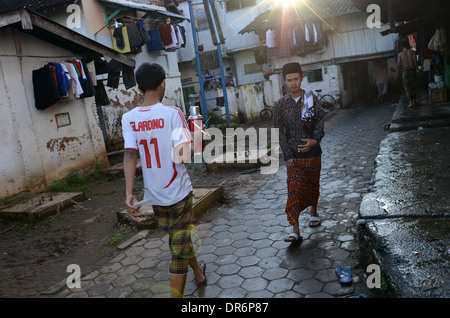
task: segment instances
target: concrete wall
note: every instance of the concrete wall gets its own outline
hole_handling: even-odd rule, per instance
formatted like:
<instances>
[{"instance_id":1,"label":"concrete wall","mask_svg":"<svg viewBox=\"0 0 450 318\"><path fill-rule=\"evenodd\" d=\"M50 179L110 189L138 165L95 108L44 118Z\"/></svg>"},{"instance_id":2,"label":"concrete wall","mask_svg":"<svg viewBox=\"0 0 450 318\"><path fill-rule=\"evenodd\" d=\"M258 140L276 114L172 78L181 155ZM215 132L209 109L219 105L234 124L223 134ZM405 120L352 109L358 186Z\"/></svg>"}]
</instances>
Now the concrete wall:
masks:
<instances>
[{"instance_id":1,"label":"concrete wall","mask_svg":"<svg viewBox=\"0 0 450 318\"><path fill-rule=\"evenodd\" d=\"M0 129L2 138L0 140L0 197L14 194L24 190L30 190L37 189L65 176L73 169L82 169L94 167L96 163L107 163L105 146L96 113L94 97L77 100L58 102L45 110L39 110L35 108L35 102L32 79L32 71L41 67L50 62L60 62L68 58L76 57L70 52L26 34L18 32L17 40L21 42L23 58L17 58L12 28L7 27L0 29L0 95ZM55 115L60 113L69 113L71 125L57 128Z\"/></svg>"},{"instance_id":2,"label":"concrete wall","mask_svg":"<svg viewBox=\"0 0 450 318\"><path fill-rule=\"evenodd\" d=\"M246 33L244 36L237 33L252 21L261 13L267 10L267 5L259 5L234 11L226 12L225 1L210 1L215 4L217 13L225 40L225 42L223 54L226 56L242 50L259 46L259 38L253 33ZM179 51L178 56L180 62L191 61L195 56L195 52L193 42L192 28L190 23L186 22L182 24L186 29L186 36L189 40L185 48ZM209 30L197 32L198 42L204 46L204 51L209 51L217 49L212 42L211 34ZM188 1L179 4L178 8L183 11L184 16L189 18L194 23L194 19L190 15ZM194 6L194 15L197 9L202 9L203 5L199 6ZM257 0L258 4L266 0ZM202 2L193 0L193 3L197 3Z\"/></svg>"}]
</instances>

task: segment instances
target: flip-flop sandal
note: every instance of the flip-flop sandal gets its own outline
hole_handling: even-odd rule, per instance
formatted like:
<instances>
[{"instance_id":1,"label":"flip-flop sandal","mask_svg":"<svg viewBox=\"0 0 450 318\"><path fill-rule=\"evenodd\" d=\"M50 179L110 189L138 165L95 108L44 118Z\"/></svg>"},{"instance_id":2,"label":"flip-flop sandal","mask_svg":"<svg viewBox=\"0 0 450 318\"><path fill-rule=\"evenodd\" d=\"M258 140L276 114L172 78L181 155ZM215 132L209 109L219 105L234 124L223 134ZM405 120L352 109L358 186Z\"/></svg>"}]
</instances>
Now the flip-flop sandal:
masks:
<instances>
[{"instance_id":1,"label":"flip-flop sandal","mask_svg":"<svg viewBox=\"0 0 450 318\"><path fill-rule=\"evenodd\" d=\"M352 281L352 273L350 269L348 267L344 266L339 266L335 268L335 271L341 283L345 284L353 282Z\"/></svg>"},{"instance_id":2,"label":"flip-flop sandal","mask_svg":"<svg viewBox=\"0 0 450 318\"><path fill-rule=\"evenodd\" d=\"M312 227L317 227L321 225L321 221L320 217L316 216L310 216L309 223L309 227L314 228ZM316 222L318 224L312 225L311 225L312 222Z\"/></svg>"},{"instance_id":3,"label":"flip-flop sandal","mask_svg":"<svg viewBox=\"0 0 450 318\"><path fill-rule=\"evenodd\" d=\"M202 261L200 263L199 261L199 266L202 267L202 272L205 278L202 282L198 282L197 278L195 276L195 279L197 286L205 286L207 284L206 271L206 263Z\"/></svg>"},{"instance_id":4,"label":"flip-flop sandal","mask_svg":"<svg viewBox=\"0 0 450 318\"><path fill-rule=\"evenodd\" d=\"M301 239L303 238L294 232L292 232L288 237L284 239L284 242L288 242L292 243L295 242L303 240ZM289 239L291 237L294 239Z\"/></svg>"}]
</instances>

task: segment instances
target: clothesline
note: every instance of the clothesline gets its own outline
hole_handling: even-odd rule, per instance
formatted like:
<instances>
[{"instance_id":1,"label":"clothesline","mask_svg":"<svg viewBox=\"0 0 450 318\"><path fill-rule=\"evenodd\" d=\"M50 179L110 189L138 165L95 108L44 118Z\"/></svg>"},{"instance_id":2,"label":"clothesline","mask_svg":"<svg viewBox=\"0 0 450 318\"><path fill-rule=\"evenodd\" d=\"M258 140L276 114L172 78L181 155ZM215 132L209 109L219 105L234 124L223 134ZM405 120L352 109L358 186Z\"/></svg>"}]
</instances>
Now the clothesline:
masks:
<instances>
[{"instance_id":1,"label":"clothesline","mask_svg":"<svg viewBox=\"0 0 450 318\"><path fill-rule=\"evenodd\" d=\"M153 19L149 17L144 18L140 18L123 15L121 16L115 19L115 20L126 19L130 20L135 21L149 22L151 25L155 23L158 24L166 24L166 18L161 18ZM177 24L179 23L169 22L172 24Z\"/></svg>"},{"instance_id":2,"label":"clothesline","mask_svg":"<svg viewBox=\"0 0 450 318\"><path fill-rule=\"evenodd\" d=\"M153 25L148 31L143 21L137 20L128 24L124 23L124 25L118 28L110 29L113 48L117 51L124 54L129 53L134 54L142 52L142 46L147 45L148 51L161 50L171 50L185 47L186 39L185 35L186 31L184 27L179 25L170 23L158 24Z\"/></svg>"}]
</instances>

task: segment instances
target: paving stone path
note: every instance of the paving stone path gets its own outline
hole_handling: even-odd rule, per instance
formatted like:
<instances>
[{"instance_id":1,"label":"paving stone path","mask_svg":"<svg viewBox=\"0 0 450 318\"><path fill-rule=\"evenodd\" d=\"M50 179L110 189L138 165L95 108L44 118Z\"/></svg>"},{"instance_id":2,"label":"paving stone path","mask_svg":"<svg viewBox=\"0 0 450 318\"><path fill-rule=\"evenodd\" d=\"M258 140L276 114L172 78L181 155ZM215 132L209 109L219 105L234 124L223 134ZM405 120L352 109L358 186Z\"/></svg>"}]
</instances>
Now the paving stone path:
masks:
<instances>
[{"instance_id":1,"label":"paving stone path","mask_svg":"<svg viewBox=\"0 0 450 318\"><path fill-rule=\"evenodd\" d=\"M375 159L381 140L387 135L382 126L390 122L395 108L390 102L382 105L365 105L349 109L338 110L327 119L323 144L321 187L318 209L323 224L319 228L308 228L309 211L305 211L300 218L300 230L304 241L300 244L286 244L283 240L291 231L284 210L287 197L286 168L283 163L277 173L272 175L262 175L258 172L238 175L232 187L226 188L226 203L217 204L207 215L199 219L192 236L199 251L198 259L206 262L208 286L198 288L191 269L188 275L184 297L199 298L268 298L317 297L347 297L368 292L362 277L363 269L358 268L355 221L358 217L359 206L363 195L368 189ZM82 278L81 289L62 288L54 297L104 297L113 298L136 297L168 297L170 293L168 265L170 258L167 235L148 235L121 252L107 264ZM359 281L346 286L339 283L334 270L339 264L352 268Z\"/></svg>"}]
</instances>

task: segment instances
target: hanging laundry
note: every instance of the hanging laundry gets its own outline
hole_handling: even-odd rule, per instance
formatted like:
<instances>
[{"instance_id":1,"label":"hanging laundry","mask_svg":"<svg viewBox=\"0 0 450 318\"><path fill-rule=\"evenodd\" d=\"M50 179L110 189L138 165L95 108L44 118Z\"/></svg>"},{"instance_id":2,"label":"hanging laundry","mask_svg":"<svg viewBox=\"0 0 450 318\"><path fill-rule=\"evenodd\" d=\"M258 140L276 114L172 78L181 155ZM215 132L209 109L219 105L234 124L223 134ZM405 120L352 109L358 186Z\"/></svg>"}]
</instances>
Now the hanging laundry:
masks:
<instances>
[{"instance_id":1,"label":"hanging laundry","mask_svg":"<svg viewBox=\"0 0 450 318\"><path fill-rule=\"evenodd\" d=\"M55 81L49 66L45 64L45 66L37 70L33 70L32 75L33 87L35 99L35 107L38 109L43 110L53 105L60 99L60 95Z\"/></svg>"},{"instance_id":2,"label":"hanging laundry","mask_svg":"<svg viewBox=\"0 0 450 318\"><path fill-rule=\"evenodd\" d=\"M69 83L68 90L67 88L66 96L63 96L64 99L74 99L75 97L74 90L73 92L73 87L76 85L72 80L69 70L64 62L60 64L60 65L63 71L64 75ZM75 89L76 91L76 88Z\"/></svg>"},{"instance_id":3,"label":"hanging laundry","mask_svg":"<svg viewBox=\"0 0 450 318\"><path fill-rule=\"evenodd\" d=\"M270 29L266 31L266 46L269 48L275 48L276 46L275 37L273 31Z\"/></svg>"},{"instance_id":4,"label":"hanging laundry","mask_svg":"<svg viewBox=\"0 0 450 318\"><path fill-rule=\"evenodd\" d=\"M182 43L181 47L184 48L186 45L186 30L184 26L179 26L181 32L182 38L183 43Z\"/></svg>"},{"instance_id":5,"label":"hanging laundry","mask_svg":"<svg viewBox=\"0 0 450 318\"><path fill-rule=\"evenodd\" d=\"M105 106L110 104L110 101L103 83L103 81L98 81L97 85L95 87L95 98L96 106Z\"/></svg>"},{"instance_id":6,"label":"hanging laundry","mask_svg":"<svg viewBox=\"0 0 450 318\"><path fill-rule=\"evenodd\" d=\"M183 44L183 40L180 28L178 25L175 27L175 31L177 38L177 46L175 47L180 48L181 48Z\"/></svg>"},{"instance_id":7,"label":"hanging laundry","mask_svg":"<svg viewBox=\"0 0 450 318\"><path fill-rule=\"evenodd\" d=\"M147 44L150 39L150 38L145 28L144 22L142 21L136 21L137 26L138 24L138 28L141 38L141 46Z\"/></svg>"},{"instance_id":8,"label":"hanging laundry","mask_svg":"<svg viewBox=\"0 0 450 318\"><path fill-rule=\"evenodd\" d=\"M82 65L80 60L75 60L71 61L67 61L70 63L75 67L75 70L78 76L78 80L79 80L81 84L85 83L87 79L83 71Z\"/></svg>"},{"instance_id":9,"label":"hanging laundry","mask_svg":"<svg viewBox=\"0 0 450 318\"><path fill-rule=\"evenodd\" d=\"M95 87L97 85L96 72L95 65L94 61L89 61L91 62L86 63L87 68L90 76Z\"/></svg>"},{"instance_id":10,"label":"hanging laundry","mask_svg":"<svg viewBox=\"0 0 450 318\"><path fill-rule=\"evenodd\" d=\"M314 44L316 45L318 42L318 35L317 30L315 24L311 24L313 25L314 39Z\"/></svg>"},{"instance_id":11,"label":"hanging laundry","mask_svg":"<svg viewBox=\"0 0 450 318\"><path fill-rule=\"evenodd\" d=\"M122 63L116 60L111 60L111 61L107 63L108 78L107 85L108 87L117 88L118 88L120 76L122 69Z\"/></svg>"},{"instance_id":12,"label":"hanging laundry","mask_svg":"<svg viewBox=\"0 0 450 318\"><path fill-rule=\"evenodd\" d=\"M127 25L127 32L130 45L131 52L135 51L141 47L142 45L142 41L140 33L140 31L137 24L136 23L132 23Z\"/></svg>"},{"instance_id":13,"label":"hanging laundry","mask_svg":"<svg viewBox=\"0 0 450 318\"><path fill-rule=\"evenodd\" d=\"M126 89L129 89L135 86L136 86L136 84L134 72L134 68L130 66L123 64L122 65L122 70L123 82L125 86Z\"/></svg>"},{"instance_id":14,"label":"hanging laundry","mask_svg":"<svg viewBox=\"0 0 450 318\"><path fill-rule=\"evenodd\" d=\"M300 26L296 26L294 29L294 44L297 49L297 52L299 52L305 48L306 44L305 32L304 28Z\"/></svg>"},{"instance_id":15,"label":"hanging laundry","mask_svg":"<svg viewBox=\"0 0 450 318\"><path fill-rule=\"evenodd\" d=\"M315 24L315 25L317 33L317 42L321 42L323 41L322 34L322 27L321 23L319 23Z\"/></svg>"},{"instance_id":16,"label":"hanging laundry","mask_svg":"<svg viewBox=\"0 0 450 318\"><path fill-rule=\"evenodd\" d=\"M148 31L148 34L150 39L147 43L147 48L149 51L162 50L163 48L163 46L160 33L159 30L155 29L156 30L152 30Z\"/></svg>"},{"instance_id":17,"label":"hanging laundry","mask_svg":"<svg viewBox=\"0 0 450 318\"><path fill-rule=\"evenodd\" d=\"M311 42L310 41L309 29L306 23L305 26L305 39L307 42Z\"/></svg>"},{"instance_id":18,"label":"hanging laundry","mask_svg":"<svg viewBox=\"0 0 450 318\"><path fill-rule=\"evenodd\" d=\"M164 47L166 50L171 49L177 48L178 42L177 35L176 37L175 29L173 25L169 25L171 30L171 33L170 33L172 41L172 44L168 45L164 45L166 46Z\"/></svg>"},{"instance_id":19,"label":"hanging laundry","mask_svg":"<svg viewBox=\"0 0 450 318\"><path fill-rule=\"evenodd\" d=\"M67 77L60 63L49 63L50 68L54 67L56 72L57 78L57 85L61 98L67 97L68 96L68 92L70 85L70 81Z\"/></svg>"},{"instance_id":20,"label":"hanging laundry","mask_svg":"<svg viewBox=\"0 0 450 318\"><path fill-rule=\"evenodd\" d=\"M122 31L122 28L115 28L113 32L113 37L114 37L116 41L116 45L118 49L123 50L125 47L125 43Z\"/></svg>"},{"instance_id":21,"label":"hanging laundry","mask_svg":"<svg viewBox=\"0 0 450 318\"><path fill-rule=\"evenodd\" d=\"M69 96L73 96L77 98L80 98L81 94L85 93L84 92L82 88L81 84L79 80L79 76L74 65L72 63L66 62L61 63L67 68L69 76L70 76L71 80L71 88L68 93L69 93Z\"/></svg>"},{"instance_id":22,"label":"hanging laundry","mask_svg":"<svg viewBox=\"0 0 450 318\"><path fill-rule=\"evenodd\" d=\"M107 64L106 60L99 58L98 58L93 61L94 62L96 74L99 75L108 73L107 66L108 62Z\"/></svg>"},{"instance_id":23,"label":"hanging laundry","mask_svg":"<svg viewBox=\"0 0 450 318\"><path fill-rule=\"evenodd\" d=\"M86 63L82 61L79 61L80 64L82 68L83 75L86 79L86 80L82 85L84 92L85 93L81 94L80 98L85 98L95 96L95 87L94 87L92 79L88 71L88 69Z\"/></svg>"},{"instance_id":24,"label":"hanging laundry","mask_svg":"<svg viewBox=\"0 0 450 318\"><path fill-rule=\"evenodd\" d=\"M124 26L119 28L114 29L110 29L111 38L112 42L112 48L118 52L121 53L130 53L131 49L129 40L128 35L127 28L128 27Z\"/></svg>"},{"instance_id":25,"label":"hanging laundry","mask_svg":"<svg viewBox=\"0 0 450 318\"><path fill-rule=\"evenodd\" d=\"M169 24L163 24L165 25L161 25L159 29L161 37L164 47L165 47L169 46L173 44L172 31L172 26Z\"/></svg>"}]
</instances>

